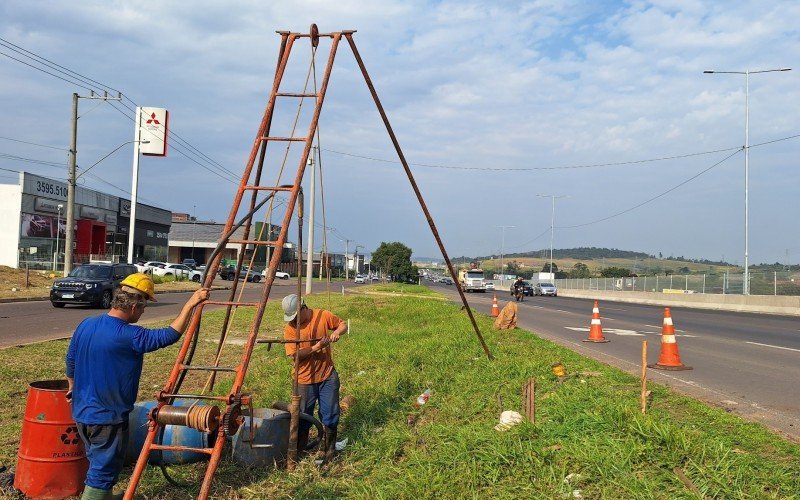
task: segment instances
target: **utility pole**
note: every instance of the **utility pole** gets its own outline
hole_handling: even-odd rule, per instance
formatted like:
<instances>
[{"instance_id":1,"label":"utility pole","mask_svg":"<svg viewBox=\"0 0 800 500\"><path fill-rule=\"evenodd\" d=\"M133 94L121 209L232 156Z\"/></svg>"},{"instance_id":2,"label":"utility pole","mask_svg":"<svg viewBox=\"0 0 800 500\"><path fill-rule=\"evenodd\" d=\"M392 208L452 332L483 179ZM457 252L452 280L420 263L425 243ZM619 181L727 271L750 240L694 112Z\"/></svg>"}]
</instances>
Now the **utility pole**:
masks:
<instances>
[{"instance_id":1,"label":"utility pole","mask_svg":"<svg viewBox=\"0 0 800 500\"><path fill-rule=\"evenodd\" d=\"M349 281L349 258L348 260L349 250L349 239L345 239L346 246L345 255L345 275L346 281Z\"/></svg>"},{"instance_id":2,"label":"utility pole","mask_svg":"<svg viewBox=\"0 0 800 500\"><path fill-rule=\"evenodd\" d=\"M311 155L307 160L307 165L311 167L310 185L309 222L306 273L305 291L306 295L311 294L312 290L313 262L314 232L315 198L315 173L316 169L314 160L318 151L317 146L314 146Z\"/></svg>"},{"instance_id":3,"label":"utility pole","mask_svg":"<svg viewBox=\"0 0 800 500\"><path fill-rule=\"evenodd\" d=\"M516 228L512 225L503 225L498 227L502 229L501 244L500 260L501 268L500 267L501 275L501 287L503 286L505 273L504 268L504 237L506 228Z\"/></svg>"},{"instance_id":4,"label":"utility pole","mask_svg":"<svg viewBox=\"0 0 800 500\"><path fill-rule=\"evenodd\" d=\"M135 115L135 126L132 181L131 198L129 225L127 262L134 263L134 243L137 199L138 189L139 163L140 152L141 128L141 108L136 106Z\"/></svg>"},{"instance_id":5,"label":"utility pole","mask_svg":"<svg viewBox=\"0 0 800 500\"><path fill-rule=\"evenodd\" d=\"M68 181L68 188L66 216L65 250L64 267L64 276L66 276L71 272L73 265L73 254L75 234L75 215L74 211L75 207L75 201L77 158L77 137L78 113L78 101L80 98L87 99L113 100L122 101L121 93L116 97L109 97L106 91L102 96L96 95L92 91L89 96L80 96L74 92L72 96L71 137L69 150Z\"/></svg>"},{"instance_id":6,"label":"utility pole","mask_svg":"<svg viewBox=\"0 0 800 500\"><path fill-rule=\"evenodd\" d=\"M550 228L550 266L549 271L553 276L553 281L555 278L553 267L553 250L554 228L555 198L565 198L566 196L547 195L543 194L537 194L538 197L550 197L552 200L551 223Z\"/></svg>"}]
</instances>

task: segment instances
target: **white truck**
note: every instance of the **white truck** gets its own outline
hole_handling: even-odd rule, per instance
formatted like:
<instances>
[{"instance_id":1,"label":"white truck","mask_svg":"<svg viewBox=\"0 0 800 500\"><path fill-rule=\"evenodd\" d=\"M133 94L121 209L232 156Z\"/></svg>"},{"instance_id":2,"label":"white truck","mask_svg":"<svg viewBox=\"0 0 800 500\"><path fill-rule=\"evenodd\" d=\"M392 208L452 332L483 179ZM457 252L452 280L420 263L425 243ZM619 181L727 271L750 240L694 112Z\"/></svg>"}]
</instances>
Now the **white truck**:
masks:
<instances>
[{"instance_id":1,"label":"white truck","mask_svg":"<svg viewBox=\"0 0 800 500\"><path fill-rule=\"evenodd\" d=\"M486 291L484 276L484 272L480 269L460 269L458 276L460 285L465 292L476 292L485 293Z\"/></svg>"}]
</instances>

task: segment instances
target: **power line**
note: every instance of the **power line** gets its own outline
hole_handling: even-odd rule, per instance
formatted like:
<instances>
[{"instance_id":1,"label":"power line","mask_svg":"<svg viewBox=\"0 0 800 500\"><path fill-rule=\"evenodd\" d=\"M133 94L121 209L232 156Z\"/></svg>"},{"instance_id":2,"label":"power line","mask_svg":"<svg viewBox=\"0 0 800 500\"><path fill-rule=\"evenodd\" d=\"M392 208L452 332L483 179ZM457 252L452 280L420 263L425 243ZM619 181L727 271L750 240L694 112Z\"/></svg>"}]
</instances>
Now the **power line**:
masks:
<instances>
[{"instance_id":1,"label":"power line","mask_svg":"<svg viewBox=\"0 0 800 500\"><path fill-rule=\"evenodd\" d=\"M549 170L579 169L629 165L678 159L724 152L737 151L742 147L733 147L716 150L683 154L648 159L603 163L560 166L536 167L510 167L506 168L476 167L433 164L419 163L408 163L411 165L430 168L485 171L526 171ZM386 163L399 164L399 161L378 158L325 149L326 152L352 157Z\"/></svg>"},{"instance_id":2,"label":"power line","mask_svg":"<svg viewBox=\"0 0 800 500\"><path fill-rule=\"evenodd\" d=\"M64 76L46 70L3 52L1 54L25 65L66 82L80 87L91 92L108 90L122 94L120 91L56 63L33 52L23 48L0 37L0 45L32 61ZM189 151L189 153L177 151L190 160L189 154L193 154L201 160L211 165L213 169L219 169L239 180L237 175L214 160L172 130L168 134ZM135 105L133 101L126 96L125 98ZM198 161L192 160L199 165Z\"/></svg>"},{"instance_id":3,"label":"power line","mask_svg":"<svg viewBox=\"0 0 800 500\"><path fill-rule=\"evenodd\" d=\"M0 37L0 45L4 46L9 49L19 54L34 60L39 64L42 64L69 77L79 80L88 85L95 84L105 91L111 91L121 94L121 92L113 88L54 62L37 54ZM77 79L74 75L77 75Z\"/></svg>"},{"instance_id":4,"label":"power line","mask_svg":"<svg viewBox=\"0 0 800 500\"><path fill-rule=\"evenodd\" d=\"M66 148L63 148L54 146L35 143L7 137L0 136L0 139L19 143L36 146L46 148L58 150L63 151L70 151Z\"/></svg>"},{"instance_id":5,"label":"power line","mask_svg":"<svg viewBox=\"0 0 800 500\"><path fill-rule=\"evenodd\" d=\"M632 211L660 198L686 184L697 178L721 164L743 150L743 148L740 148L716 163L687 179L667 190L651 198L625 210L621 211L609 216L586 223L566 226L556 226L557 229L569 229L583 227L605 221Z\"/></svg>"},{"instance_id":6,"label":"power line","mask_svg":"<svg viewBox=\"0 0 800 500\"><path fill-rule=\"evenodd\" d=\"M38 164L46 166L61 168L65 165L62 163L52 162L43 160L39 160L25 157L22 157L6 153L0 152L0 158L30 163Z\"/></svg>"}]
</instances>

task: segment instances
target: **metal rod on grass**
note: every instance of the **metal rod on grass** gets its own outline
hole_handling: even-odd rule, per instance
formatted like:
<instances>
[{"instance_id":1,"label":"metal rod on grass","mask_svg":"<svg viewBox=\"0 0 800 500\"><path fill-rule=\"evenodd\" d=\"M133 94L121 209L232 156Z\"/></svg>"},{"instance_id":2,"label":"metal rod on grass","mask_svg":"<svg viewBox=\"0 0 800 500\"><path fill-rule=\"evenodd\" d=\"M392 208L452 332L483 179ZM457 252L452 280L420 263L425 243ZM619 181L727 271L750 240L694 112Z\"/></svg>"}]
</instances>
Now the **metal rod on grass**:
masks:
<instances>
[{"instance_id":1,"label":"metal rod on grass","mask_svg":"<svg viewBox=\"0 0 800 500\"><path fill-rule=\"evenodd\" d=\"M647 398L647 342L646 340L642 342L642 358L641 381L641 396L640 394L641 413L645 414L646 410Z\"/></svg>"}]
</instances>

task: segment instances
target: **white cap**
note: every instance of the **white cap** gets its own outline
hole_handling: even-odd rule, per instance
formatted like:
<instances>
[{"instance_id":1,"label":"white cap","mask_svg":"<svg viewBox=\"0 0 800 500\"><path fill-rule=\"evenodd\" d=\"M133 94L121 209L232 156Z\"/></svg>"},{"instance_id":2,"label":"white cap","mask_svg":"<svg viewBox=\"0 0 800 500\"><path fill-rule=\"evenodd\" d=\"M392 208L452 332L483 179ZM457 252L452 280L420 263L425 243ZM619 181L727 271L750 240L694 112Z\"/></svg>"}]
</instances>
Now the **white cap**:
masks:
<instances>
[{"instance_id":1,"label":"white cap","mask_svg":"<svg viewBox=\"0 0 800 500\"><path fill-rule=\"evenodd\" d=\"M289 322L295 319L297 314L298 306L297 302L298 298L296 294L291 294L283 298L282 302L282 306L284 313L284 321ZM300 306L302 307L304 305L304 301L301 298Z\"/></svg>"}]
</instances>

